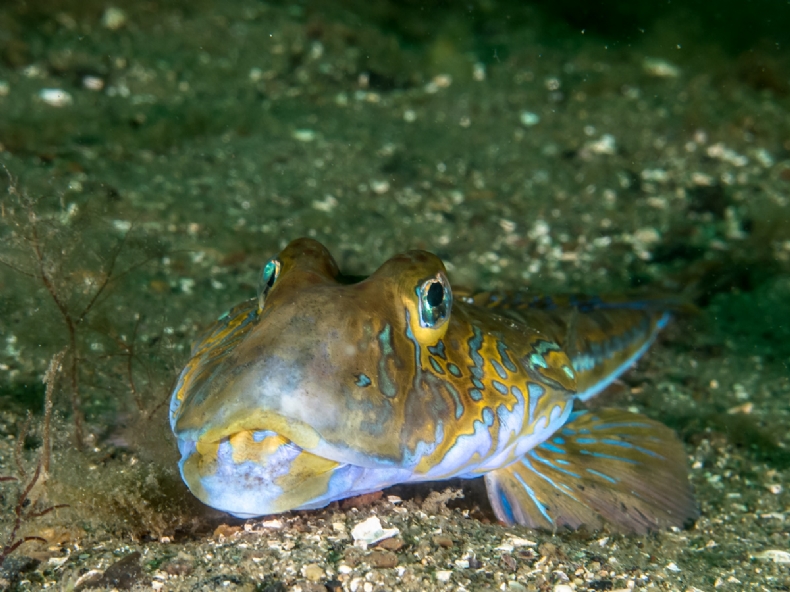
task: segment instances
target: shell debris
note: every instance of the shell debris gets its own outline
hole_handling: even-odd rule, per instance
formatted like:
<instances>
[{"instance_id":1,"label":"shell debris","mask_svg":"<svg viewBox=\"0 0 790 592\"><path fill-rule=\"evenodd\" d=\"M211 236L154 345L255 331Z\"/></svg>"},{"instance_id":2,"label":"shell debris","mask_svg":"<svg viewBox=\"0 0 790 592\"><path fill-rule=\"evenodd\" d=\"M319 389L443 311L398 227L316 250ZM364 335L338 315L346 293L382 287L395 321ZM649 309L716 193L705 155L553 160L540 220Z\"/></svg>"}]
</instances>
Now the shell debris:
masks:
<instances>
[{"instance_id":1,"label":"shell debris","mask_svg":"<svg viewBox=\"0 0 790 592\"><path fill-rule=\"evenodd\" d=\"M385 529L382 525L380 520L377 516L373 516L355 525L351 532L355 546L365 549L370 545L395 536L400 533L398 528Z\"/></svg>"}]
</instances>

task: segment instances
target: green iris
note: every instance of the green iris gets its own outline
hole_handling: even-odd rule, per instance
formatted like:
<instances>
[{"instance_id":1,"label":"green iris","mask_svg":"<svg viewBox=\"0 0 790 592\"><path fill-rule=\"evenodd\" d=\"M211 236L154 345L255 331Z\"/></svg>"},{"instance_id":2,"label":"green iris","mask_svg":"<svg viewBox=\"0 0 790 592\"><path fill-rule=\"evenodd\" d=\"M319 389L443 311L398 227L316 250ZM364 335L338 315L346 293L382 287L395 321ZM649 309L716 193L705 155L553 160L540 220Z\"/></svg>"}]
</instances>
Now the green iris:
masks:
<instances>
[{"instance_id":1,"label":"green iris","mask_svg":"<svg viewBox=\"0 0 790 592\"><path fill-rule=\"evenodd\" d=\"M264 267L262 273L258 290L259 308L262 308L266 297L273 286L280 272L281 265L279 261L275 259L271 259Z\"/></svg>"}]
</instances>

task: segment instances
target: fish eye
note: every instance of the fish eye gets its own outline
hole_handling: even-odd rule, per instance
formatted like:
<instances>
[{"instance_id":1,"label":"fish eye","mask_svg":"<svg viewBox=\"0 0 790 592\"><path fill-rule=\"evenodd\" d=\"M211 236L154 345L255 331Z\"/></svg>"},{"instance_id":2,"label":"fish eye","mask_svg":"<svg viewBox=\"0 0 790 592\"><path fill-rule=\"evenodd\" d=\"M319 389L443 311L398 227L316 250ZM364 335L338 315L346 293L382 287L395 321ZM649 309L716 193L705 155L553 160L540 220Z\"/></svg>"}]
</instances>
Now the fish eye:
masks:
<instances>
[{"instance_id":1,"label":"fish eye","mask_svg":"<svg viewBox=\"0 0 790 592\"><path fill-rule=\"evenodd\" d=\"M276 259L272 259L263 267L258 290L259 310L263 308L265 299L280 273L281 263Z\"/></svg>"},{"instance_id":2,"label":"fish eye","mask_svg":"<svg viewBox=\"0 0 790 592\"><path fill-rule=\"evenodd\" d=\"M420 317L420 325L425 328L433 329L441 326L449 317L452 304L452 293L448 282L444 274L440 273L436 276L425 281L418 287L418 293L420 301L419 313Z\"/></svg>"}]
</instances>

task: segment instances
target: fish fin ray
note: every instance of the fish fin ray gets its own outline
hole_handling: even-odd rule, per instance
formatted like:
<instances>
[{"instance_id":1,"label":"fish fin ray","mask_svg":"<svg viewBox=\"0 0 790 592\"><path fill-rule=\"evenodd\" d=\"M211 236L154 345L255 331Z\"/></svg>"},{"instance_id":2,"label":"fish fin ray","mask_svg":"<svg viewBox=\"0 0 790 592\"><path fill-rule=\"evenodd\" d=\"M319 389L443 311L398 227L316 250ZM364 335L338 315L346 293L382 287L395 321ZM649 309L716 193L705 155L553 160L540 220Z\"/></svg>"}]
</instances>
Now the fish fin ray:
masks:
<instances>
[{"instance_id":1,"label":"fish fin ray","mask_svg":"<svg viewBox=\"0 0 790 592\"><path fill-rule=\"evenodd\" d=\"M684 526L698 517L699 513L687 476L685 453L682 444L671 429L645 417L622 410L606 409L574 414L565 431L529 452L517 462L485 475L489 498L497 517L506 524L518 524L542 530L580 529L597 530L605 527L614 531L642 534L663 528Z\"/></svg>"}]
</instances>

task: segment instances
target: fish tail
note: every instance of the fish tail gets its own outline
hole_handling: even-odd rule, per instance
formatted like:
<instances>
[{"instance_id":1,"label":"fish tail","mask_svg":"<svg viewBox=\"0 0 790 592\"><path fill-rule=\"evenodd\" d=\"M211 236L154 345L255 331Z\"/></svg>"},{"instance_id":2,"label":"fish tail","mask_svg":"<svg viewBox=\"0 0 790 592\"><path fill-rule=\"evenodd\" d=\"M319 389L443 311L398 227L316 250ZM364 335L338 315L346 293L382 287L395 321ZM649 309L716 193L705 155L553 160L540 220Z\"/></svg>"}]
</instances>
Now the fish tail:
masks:
<instances>
[{"instance_id":1,"label":"fish tail","mask_svg":"<svg viewBox=\"0 0 790 592\"><path fill-rule=\"evenodd\" d=\"M682 444L671 429L641 415L614 409L604 409L596 412L577 412L571 415L569 422L552 437L526 454L513 464L486 474L485 478L489 499L499 520L507 524L519 524L532 528L552 531L585 528L595 530L607 527L615 531L641 534L663 528L687 526L700 515L687 476L685 453Z\"/></svg>"}]
</instances>

